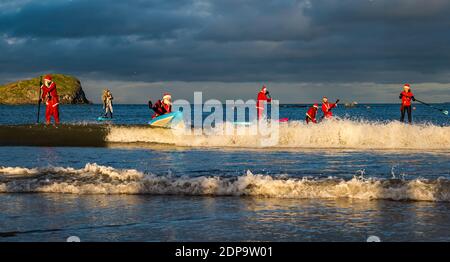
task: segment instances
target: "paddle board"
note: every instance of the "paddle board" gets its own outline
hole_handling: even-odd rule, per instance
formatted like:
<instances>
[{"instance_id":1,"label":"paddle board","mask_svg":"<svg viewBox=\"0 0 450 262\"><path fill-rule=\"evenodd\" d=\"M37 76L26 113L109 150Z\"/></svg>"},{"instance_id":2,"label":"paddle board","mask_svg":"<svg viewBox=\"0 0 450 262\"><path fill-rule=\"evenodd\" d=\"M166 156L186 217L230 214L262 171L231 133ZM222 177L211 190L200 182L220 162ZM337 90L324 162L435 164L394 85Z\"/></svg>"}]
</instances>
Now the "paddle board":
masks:
<instances>
[{"instance_id":1,"label":"paddle board","mask_svg":"<svg viewBox=\"0 0 450 262\"><path fill-rule=\"evenodd\" d=\"M110 118L101 116L97 118L97 121L111 121L114 119Z\"/></svg>"},{"instance_id":2,"label":"paddle board","mask_svg":"<svg viewBox=\"0 0 450 262\"><path fill-rule=\"evenodd\" d=\"M149 125L155 127L159 127L170 128L170 127L178 124L183 120L183 116L182 112L178 111L166 114L157 117L153 119L149 122Z\"/></svg>"}]
</instances>

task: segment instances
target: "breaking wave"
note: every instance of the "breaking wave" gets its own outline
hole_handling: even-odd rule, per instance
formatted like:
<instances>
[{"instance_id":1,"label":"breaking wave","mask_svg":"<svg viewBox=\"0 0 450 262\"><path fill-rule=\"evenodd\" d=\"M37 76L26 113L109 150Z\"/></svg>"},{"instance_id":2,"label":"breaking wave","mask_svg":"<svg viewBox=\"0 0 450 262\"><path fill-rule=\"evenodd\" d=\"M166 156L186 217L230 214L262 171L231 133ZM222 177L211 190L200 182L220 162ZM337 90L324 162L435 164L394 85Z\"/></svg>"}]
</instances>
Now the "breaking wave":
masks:
<instances>
[{"instance_id":1,"label":"breaking wave","mask_svg":"<svg viewBox=\"0 0 450 262\"><path fill-rule=\"evenodd\" d=\"M450 150L450 126L439 126L431 124L418 124L410 125L401 123L397 121L387 122L354 121L345 119L339 120L326 121L315 125L307 125L302 121L291 121L287 123L279 123L279 128L270 143L266 143L268 136L257 134L257 125L247 126L236 126L232 125L231 134L223 134L209 130L188 129L187 133L161 128L154 128L144 125L63 125L56 127L51 126L30 125L14 126L0 126L0 146L67 146L90 147L103 147L122 144L133 144L138 147L140 143L149 144L167 144L175 146L192 147L266 148L341 148L370 149L423 149Z\"/></svg>"},{"instance_id":2,"label":"breaking wave","mask_svg":"<svg viewBox=\"0 0 450 262\"><path fill-rule=\"evenodd\" d=\"M443 127L430 124L414 125L409 125L398 122L389 122L385 123L375 122L360 122L348 120L341 120L337 121L326 121L316 125L307 125L302 122L294 121L287 123L281 123L277 142L270 147L291 148L347 148L370 149L450 149L450 127ZM150 130L146 127L119 127L111 126L106 138L106 142L121 142L128 143L139 142L173 144L178 146L227 147L268 147L261 141L265 138L260 135L253 135L249 133L242 135L235 133L231 135L213 134L208 135L178 134L166 129L154 129ZM243 129L252 127L234 127Z\"/></svg>"},{"instance_id":3,"label":"breaking wave","mask_svg":"<svg viewBox=\"0 0 450 262\"><path fill-rule=\"evenodd\" d=\"M311 199L334 199L341 198L364 199L368 200L377 199L423 201L450 201L450 181L445 179L428 180L424 179L407 180L391 179L371 179L357 177L348 180L333 178L323 179L297 178L282 176L273 176L252 174L249 170L245 175L234 177L206 176L198 177L183 177L167 175L163 176L143 173L132 169L120 169L94 164L87 164L84 168L79 169L59 167L36 168L6 167L0 167L0 193L60 193L83 194L137 194L170 195L213 196L242 196L276 198Z\"/></svg>"}]
</instances>

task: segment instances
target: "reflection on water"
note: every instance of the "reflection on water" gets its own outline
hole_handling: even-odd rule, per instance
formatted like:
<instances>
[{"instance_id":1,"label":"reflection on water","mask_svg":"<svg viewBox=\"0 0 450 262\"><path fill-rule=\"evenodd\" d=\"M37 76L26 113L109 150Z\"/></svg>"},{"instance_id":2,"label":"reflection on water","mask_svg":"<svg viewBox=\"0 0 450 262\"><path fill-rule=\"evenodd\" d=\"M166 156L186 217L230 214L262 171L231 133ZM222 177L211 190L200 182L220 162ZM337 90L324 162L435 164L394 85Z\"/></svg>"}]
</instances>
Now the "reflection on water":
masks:
<instances>
[{"instance_id":1,"label":"reflection on water","mask_svg":"<svg viewBox=\"0 0 450 262\"><path fill-rule=\"evenodd\" d=\"M56 194L47 194L31 195L22 195L0 195L0 201L4 203L0 217L0 241L19 241L23 240L42 241L64 241L69 235L76 235L85 241L249 241L364 241L370 235L377 235L384 241L450 241L450 203L416 202L337 200L309 200L221 197L136 196L107 196L101 195L79 196Z\"/></svg>"}]
</instances>

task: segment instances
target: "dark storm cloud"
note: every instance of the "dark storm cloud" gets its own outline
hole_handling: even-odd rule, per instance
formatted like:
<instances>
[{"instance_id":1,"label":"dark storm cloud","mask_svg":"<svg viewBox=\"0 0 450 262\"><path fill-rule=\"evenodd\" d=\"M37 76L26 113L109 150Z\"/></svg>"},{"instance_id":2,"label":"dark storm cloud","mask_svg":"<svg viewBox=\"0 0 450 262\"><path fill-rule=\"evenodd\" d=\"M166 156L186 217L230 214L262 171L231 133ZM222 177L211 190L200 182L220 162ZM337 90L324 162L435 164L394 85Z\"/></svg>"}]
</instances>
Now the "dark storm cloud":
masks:
<instances>
[{"instance_id":1,"label":"dark storm cloud","mask_svg":"<svg viewBox=\"0 0 450 262\"><path fill-rule=\"evenodd\" d=\"M304 16L304 10L309 6L306 1L247 1L231 0L229 1L213 1L210 12L212 12L210 23L199 34L199 39L204 39L218 41L253 41L257 40L270 41L307 40L320 33L320 30L316 31L310 26L310 17Z\"/></svg>"},{"instance_id":2,"label":"dark storm cloud","mask_svg":"<svg viewBox=\"0 0 450 262\"><path fill-rule=\"evenodd\" d=\"M82 0L64 1L23 1L6 1L0 5L0 68L3 73L30 73L51 71L83 75L98 78L131 81L208 81L241 82L269 81L274 82L356 82L394 83L406 81L417 82L449 82L450 36L448 29L450 25L450 2L446 0L300 0L273 1L235 0L131 1Z\"/></svg>"},{"instance_id":3,"label":"dark storm cloud","mask_svg":"<svg viewBox=\"0 0 450 262\"><path fill-rule=\"evenodd\" d=\"M171 36L174 32L192 24L196 18L182 12L183 8L188 7L189 2L184 0L172 1L155 0L149 1L113 1L109 0L47 1L33 1L18 8L4 8L0 17L0 31L10 36L16 37L59 38L76 38L106 36L118 36L139 35L158 38Z\"/></svg>"}]
</instances>

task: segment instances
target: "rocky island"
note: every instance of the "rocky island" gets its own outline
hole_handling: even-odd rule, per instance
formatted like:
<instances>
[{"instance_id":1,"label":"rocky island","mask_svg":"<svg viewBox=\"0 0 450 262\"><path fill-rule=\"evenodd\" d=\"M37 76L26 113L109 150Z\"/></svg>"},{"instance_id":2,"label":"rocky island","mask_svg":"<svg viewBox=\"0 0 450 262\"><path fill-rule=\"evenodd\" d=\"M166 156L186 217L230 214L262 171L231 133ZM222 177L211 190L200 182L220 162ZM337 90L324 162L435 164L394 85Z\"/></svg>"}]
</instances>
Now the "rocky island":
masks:
<instances>
[{"instance_id":1,"label":"rocky island","mask_svg":"<svg viewBox=\"0 0 450 262\"><path fill-rule=\"evenodd\" d=\"M3 85L0 85L0 104L12 105L29 104L34 104L38 102L40 77L31 79L23 80ZM90 102L86 97L81 85L81 82L76 77L60 74L52 74L53 80L56 84L59 97L62 104L89 104Z\"/></svg>"}]
</instances>

